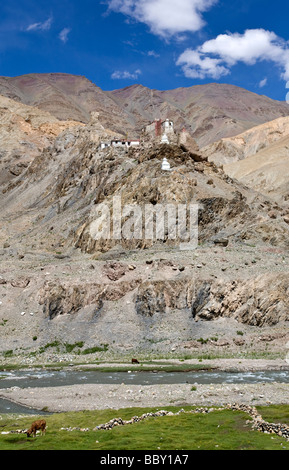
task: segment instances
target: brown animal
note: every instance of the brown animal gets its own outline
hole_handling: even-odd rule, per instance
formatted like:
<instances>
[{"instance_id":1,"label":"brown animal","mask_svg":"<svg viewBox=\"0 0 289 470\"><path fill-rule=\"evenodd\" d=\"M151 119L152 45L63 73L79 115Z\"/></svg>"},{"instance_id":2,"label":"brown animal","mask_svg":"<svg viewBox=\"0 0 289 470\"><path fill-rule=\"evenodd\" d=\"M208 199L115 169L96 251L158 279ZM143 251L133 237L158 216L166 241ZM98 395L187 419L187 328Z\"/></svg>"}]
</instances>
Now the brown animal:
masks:
<instances>
[{"instance_id":1,"label":"brown animal","mask_svg":"<svg viewBox=\"0 0 289 470\"><path fill-rule=\"evenodd\" d=\"M132 360L132 364L139 364L139 361L138 360L133 358Z\"/></svg>"},{"instance_id":2,"label":"brown animal","mask_svg":"<svg viewBox=\"0 0 289 470\"><path fill-rule=\"evenodd\" d=\"M33 433L33 437L36 437L36 433L39 429L40 430L42 435L45 434L46 430L46 421L44 420L37 420L31 424L31 426L27 432L27 437L30 437Z\"/></svg>"}]
</instances>

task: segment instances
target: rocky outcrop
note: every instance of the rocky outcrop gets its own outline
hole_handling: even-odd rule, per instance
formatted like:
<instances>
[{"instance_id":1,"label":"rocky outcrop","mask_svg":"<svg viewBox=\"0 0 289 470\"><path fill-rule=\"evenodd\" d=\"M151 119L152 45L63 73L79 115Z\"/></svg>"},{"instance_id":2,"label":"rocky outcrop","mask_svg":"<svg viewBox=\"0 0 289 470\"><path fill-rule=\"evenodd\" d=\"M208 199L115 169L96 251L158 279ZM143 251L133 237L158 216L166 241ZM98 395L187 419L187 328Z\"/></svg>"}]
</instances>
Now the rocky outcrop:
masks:
<instances>
[{"instance_id":1,"label":"rocky outcrop","mask_svg":"<svg viewBox=\"0 0 289 470\"><path fill-rule=\"evenodd\" d=\"M288 308L289 304L288 300L289 284L287 275L273 276L268 275L244 281L238 280L233 281L223 280L215 281L209 280L203 281L187 279L172 281L146 282L139 287L136 295L135 306L137 314L147 317L152 317L159 313L167 313L169 309L180 310L190 310L193 318L209 321L224 317L233 318L239 322L253 326L275 325L289 320Z\"/></svg>"},{"instance_id":2,"label":"rocky outcrop","mask_svg":"<svg viewBox=\"0 0 289 470\"><path fill-rule=\"evenodd\" d=\"M25 105L0 95L0 116L1 122L0 137L1 141L0 160L0 185L21 175L28 167L31 162L45 149L53 145L55 138L65 130L80 125L80 123L75 121L60 121L55 117L49 113L41 110L34 107Z\"/></svg>"},{"instance_id":3,"label":"rocky outcrop","mask_svg":"<svg viewBox=\"0 0 289 470\"><path fill-rule=\"evenodd\" d=\"M136 314L147 317L151 317L158 313L164 313L169 309L177 309L179 310L191 308L194 285L194 281L183 279L185 280L176 281L170 280L166 282L166 281L145 282L139 287L136 295L135 304Z\"/></svg>"},{"instance_id":4,"label":"rocky outcrop","mask_svg":"<svg viewBox=\"0 0 289 470\"><path fill-rule=\"evenodd\" d=\"M119 281L115 283L102 284L98 283L88 283L77 285L61 283L56 285L52 282L47 282L38 295L39 304L43 306L44 315L51 320L58 316L65 315L73 315L79 312L87 306L93 306L95 318L100 312L105 302L121 301L128 293L134 293L134 304L135 314L142 319L153 319L157 316L165 317L170 311L190 312L191 318L197 320L213 321L222 318L232 318L243 324L260 327L266 325L273 326L282 322L289 321L289 306L288 297L289 287L287 275L267 275L254 279L230 281L221 280L217 281L182 278L178 280L156 281L143 281L137 278L132 281Z\"/></svg>"},{"instance_id":5,"label":"rocky outcrop","mask_svg":"<svg viewBox=\"0 0 289 470\"><path fill-rule=\"evenodd\" d=\"M205 282L197 291L196 299L192 306L192 314L197 319L213 320L219 317L233 317L239 322L254 326L274 325L282 321L288 321L288 280L286 275L281 276L260 276L256 279L251 279L247 281L235 281L229 282L220 281L216 283L211 283Z\"/></svg>"},{"instance_id":6,"label":"rocky outcrop","mask_svg":"<svg viewBox=\"0 0 289 470\"><path fill-rule=\"evenodd\" d=\"M39 292L37 297L39 304L43 306L43 312L45 317L52 320L58 316L67 315L75 315L87 306L93 306L94 310L93 316L96 317L100 314L104 301L117 301L123 298L129 292L133 291L138 285L140 281L134 280L129 282L124 281L115 285L107 284L89 283L73 285L74 284L55 284L52 282L47 282Z\"/></svg>"},{"instance_id":7,"label":"rocky outcrop","mask_svg":"<svg viewBox=\"0 0 289 470\"><path fill-rule=\"evenodd\" d=\"M198 234L199 242L224 238L229 238L240 241L251 240L262 237L263 241L288 245L286 224L275 223L268 215L274 203L268 203L268 210L263 211L262 206L250 203L255 195L249 193L246 187L240 185L217 169L212 163L195 161L195 155L181 147L164 145L154 147L148 150L140 149L125 155L127 171L123 171L120 179L119 164L122 160L121 155L109 152L99 171L94 170L100 183L99 190L102 186L102 176L105 172L106 197L105 202L112 218L114 196L121 197L122 205L136 206L145 214L145 206L157 207L162 204L193 204L198 205ZM92 211L89 219L81 225L75 234L75 245L88 253L108 251L118 244L120 240L107 239L95 240L93 235L94 231L94 212ZM124 249L144 249L155 245L155 240L147 239L143 231L141 237L121 238L121 244ZM161 171L161 162L165 155L171 165L171 171L168 175ZM167 246L179 246L182 241L179 237L171 238L167 235L164 240ZM99 205L104 199L99 192L94 202Z\"/></svg>"}]
</instances>

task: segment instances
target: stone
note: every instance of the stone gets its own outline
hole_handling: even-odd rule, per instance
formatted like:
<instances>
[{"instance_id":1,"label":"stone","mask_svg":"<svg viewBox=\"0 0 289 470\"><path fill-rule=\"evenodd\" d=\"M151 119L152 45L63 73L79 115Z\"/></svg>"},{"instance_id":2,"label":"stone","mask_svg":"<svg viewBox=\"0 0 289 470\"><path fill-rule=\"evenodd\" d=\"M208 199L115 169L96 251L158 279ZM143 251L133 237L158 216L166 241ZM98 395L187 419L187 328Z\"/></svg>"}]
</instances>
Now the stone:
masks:
<instances>
[{"instance_id":1,"label":"stone","mask_svg":"<svg viewBox=\"0 0 289 470\"><path fill-rule=\"evenodd\" d=\"M22 278L15 280L11 281L12 288L13 287L22 288L26 288L29 284L30 283L30 279L26 278Z\"/></svg>"},{"instance_id":2,"label":"stone","mask_svg":"<svg viewBox=\"0 0 289 470\"><path fill-rule=\"evenodd\" d=\"M277 217L277 215L275 211L270 211L268 214L271 219L276 219Z\"/></svg>"},{"instance_id":3,"label":"stone","mask_svg":"<svg viewBox=\"0 0 289 470\"><path fill-rule=\"evenodd\" d=\"M198 172L203 173L205 168L203 163L195 163L195 170Z\"/></svg>"},{"instance_id":4,"label":"stone","mask_svg":"<svg viewBox=\"0 0 289 470\"><path fill-rule=\"evenodd\" d=\"M218 238L214 240L214 244L225 247L227 247L229 243L229 240L226 238Z\"/></svg>"},{"instance_id":5,"label":"stone","mask_svg":"<svg viewBox=\"0 0 289 470\"><path fill-rule=\"evenodd\" d=\"M236 338L234 338L233 341L237 346L243 346L245 344L245 340Z\"/></svg>"},{"instance_id":6,"label":"stone","mask_svg":"<svg viewBox=\"0 0 289 470\"><path fill-rule=\"evenodd\" d=\"M108 263L108 264L105 268L106 274L108 278L112 281L116 281L118 280L126 274L128 268L124 265L120 263L116 262L111 262L113 263Z\"/></svg>"}]
</instances>

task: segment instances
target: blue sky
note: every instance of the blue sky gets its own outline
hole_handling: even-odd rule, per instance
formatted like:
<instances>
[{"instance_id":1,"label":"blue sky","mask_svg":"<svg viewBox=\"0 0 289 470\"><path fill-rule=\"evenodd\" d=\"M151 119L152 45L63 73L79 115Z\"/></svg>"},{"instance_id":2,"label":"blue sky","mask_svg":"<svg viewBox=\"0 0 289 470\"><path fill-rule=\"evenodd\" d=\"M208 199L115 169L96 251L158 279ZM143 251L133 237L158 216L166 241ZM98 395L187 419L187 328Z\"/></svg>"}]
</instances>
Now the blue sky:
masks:
<instances>
[{"instance_id":1,"label":"blue sky","mask_svg":"<svg viewBox=\"0 0 289 470\"><path fill-rule=\"evenodd\" d=\"M214 82L232 84L284 101L288 91L286 87L289 80L289 32L288 28L289 4L279 0L172 0L103 0L98 2L93 0L1 0L0 9L0 76L15 76L30 73L61 72L85 76L104 90L118 89L137 83L156 89L170 89Z\"/></svg>"}]
</instances>

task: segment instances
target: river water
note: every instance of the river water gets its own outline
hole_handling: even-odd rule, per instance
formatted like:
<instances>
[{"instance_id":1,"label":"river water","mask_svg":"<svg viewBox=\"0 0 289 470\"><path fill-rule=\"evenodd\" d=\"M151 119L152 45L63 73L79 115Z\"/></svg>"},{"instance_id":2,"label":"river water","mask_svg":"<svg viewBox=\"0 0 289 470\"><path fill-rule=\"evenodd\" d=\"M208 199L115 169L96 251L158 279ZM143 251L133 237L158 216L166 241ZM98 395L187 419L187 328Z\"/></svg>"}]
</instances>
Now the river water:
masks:
<instances>
[{"instance_id":1,"label":"river water","mask_svg":"<svg viewBox=\"0 0 289 470\"><path fill-rule=\"evenodd\" d=\"M265 371L243 372L203 371L179 372L166 372L160 371L156 372L146 371L112 372L88 371L54 371L24 370L18 371L0 372L0 389L14 387L24 388L65 386L77 384L115 384L138 385L171 384L215 384L228 383L240 384L269 383L273 382L284 383L289 383L289 371ZM0 413L24 413L43 414L38 411L29 409L12 403L7 400L0 399Z\"/></svg>"}]
</instances>

